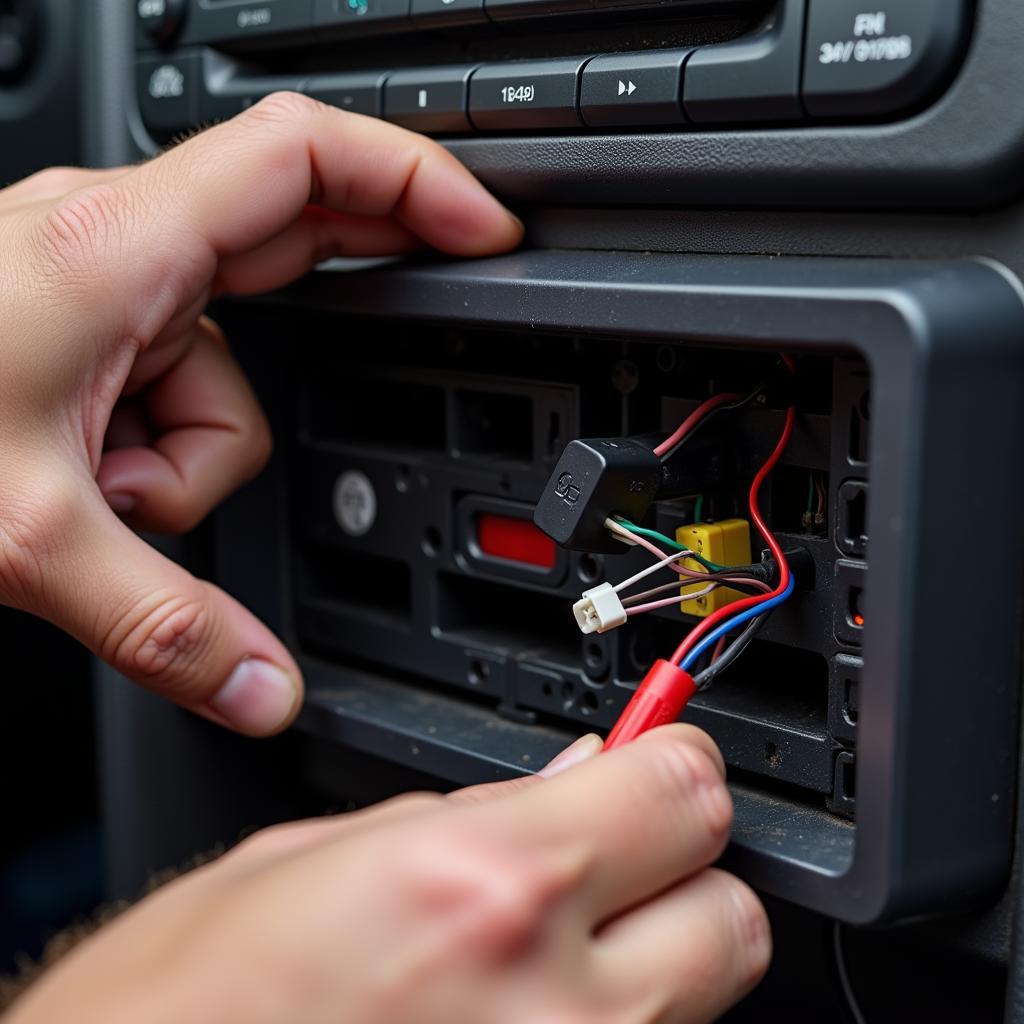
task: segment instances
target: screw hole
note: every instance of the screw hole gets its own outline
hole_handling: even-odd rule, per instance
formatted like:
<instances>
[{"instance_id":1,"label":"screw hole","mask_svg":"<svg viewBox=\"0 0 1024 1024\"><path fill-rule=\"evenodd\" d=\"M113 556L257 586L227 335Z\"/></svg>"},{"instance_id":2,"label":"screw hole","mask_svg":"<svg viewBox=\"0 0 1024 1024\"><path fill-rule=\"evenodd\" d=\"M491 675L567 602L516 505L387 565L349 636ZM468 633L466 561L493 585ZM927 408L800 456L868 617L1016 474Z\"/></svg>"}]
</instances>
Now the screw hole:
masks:
<instances>
[{"instance_id":1,"label":"screw hole","mask_svg":"<svg viewBox=\"0 0 1024 1024\"><path fill-rule=\"evenodd\" d=\"M780 767L782 763L782 755L777 746L774 742L769 741L765 743L765 760L769 767L776 769Z\"/></svg>"},{"instance_id":2,"label":"screw hole","mask_svg":"<svg viewBox=\"0 0 1024 1024\"><path fill-rule=\"evenodd\" d=\"M425 554L430 557L435 557L441 549L443 541L440 531L435 527L430 526L425 530L422 541L422 549Z\"/></svg>"},{"instance_id":3,"label":"screw hole","mask_svg":"<svg viewBox=\"0 0 1024 1024\"><path fill-rule=\"evenodd\" d=\"M603 567L603 561L598 557L591 554L584 554L579 558L577 570L580 580L585 583L592 583L597 581L600 577Z\"/></svg>"},{"instance_id":4,"label":"screw hole","mask_svg":"<svg viewBox=\"0 0 1024 1024\"><path fill-rule=\"evenodd\" d=\"M470 664L468 672L468 679L471 685L479 685L487 681L490 675L490 665L480 659L474 659Z\"/></svg>"},{"instance_id":5,"label":"screw hole","mask_svg":"<svg viewBox=\"0 0 1024 1024\"><path fill-rule=\"evenodd\" d=\"M580 699L580 707L584 714L593 714L598 710L599 704L597 696L593 693L588 691L583 694Z\"/></svg>"},{"instance_id":6,"label":"screw hole","mask_svg":"<svg viewBox=\"0 0 1024 1024\"><path fill-rule=\"evenodd\" d=\"M549 698L553 696L553 688L551 683L546 682L542 686L542 693L544 697Z\"/></svg>"}]
</instances>

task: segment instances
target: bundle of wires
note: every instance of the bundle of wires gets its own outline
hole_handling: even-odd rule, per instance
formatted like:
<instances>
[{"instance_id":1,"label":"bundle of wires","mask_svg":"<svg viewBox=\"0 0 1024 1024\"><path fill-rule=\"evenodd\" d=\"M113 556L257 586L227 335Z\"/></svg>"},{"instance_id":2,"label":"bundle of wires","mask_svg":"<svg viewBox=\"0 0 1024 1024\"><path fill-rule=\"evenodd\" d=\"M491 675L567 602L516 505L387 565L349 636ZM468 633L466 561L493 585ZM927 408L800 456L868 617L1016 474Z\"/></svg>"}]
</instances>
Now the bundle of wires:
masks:
<instances>
[{"instance_id":1,"label":"bundle of wires","mask_svg":"<svg viewBox=\"0 0 1024 1024\"><path fill-rule=\"evenodd\" d=\"M627 543L642 546L658 558L657 562L614 587L615 592L624 591L656 571L667 568L687 579L708 584L703 589L685 594L685 601L695 600L710 593L719 587L728 585L731 589L746 590L767 593L773 590L758 575L759 566L718 566L660 533L637 526L623 519L608 519L606 527ZM680 604L679 580L624 598L622 602L629 616ZM677 550L668 555L648 539L652 537ZM705 571L691 569L684 564L683 559L693 559L705 566ZM649 599L672 590L675 596L655 601Z\"/></svg>"},{"instance_id":2,"label":"bundle of wires","mask_svg":"<svg viewBox=\"0 0 1024 1024\"><path fill-rule=\"evenodd\" d=\"M670 568L685 579L708 583L703 589L686 593L683 600L695 600L722 586L741 591L751 591L763 596L773 594L773 587L764 581L764 565L752 565L724 567L711 562L660 533L641 527L622 519L608 521L607 527L627 542L642 546L659 557L659 562L617 585L616 591L626 590L645 576L662 568ZM741 655L765 621L767 613L752 619L735 643L726 649L724 636L720 639L711 658L711 664L695 677L698 689L705 689ZM622 599L628 617L664 607L678 606L680 602L679 585L676 581ZM690 569L678 559L695 559L705 566L706 572ZM647 538L651 538L677 550L674 554L667 555ZM655 601L650 599L670 590L675 596Z\"/></svg>"},{"instance_id":3,"label":"bundle of wires","mask_svg":"<svg viewBox=\"0 0 1024 1024\"><path fill-rule=\"evenodd\" d=\"M606 526L622 540L645 547L659 558L657 564L620 585L624 589L663 566L670 566L684 578L704 580L708 585L703 591L685 595L689 601L722 585L752 593L714 612L692 629L673 654L671 664L689 674L706 654L710 656L710 663L692 678L697 689L705 689L743 653L773 610L788 599L794 591L794 582L784 551L762 516L759 505L759 494L765 480L778 463L792 436L796 412L792 405L787 410L782 433L774 449L753 480L748 497L750 519L765 540L778 571L778 580L771 587L754 571L762 567L750 566L725 567L711 563L661 534L621 519L608 520ZM674 455L696 430L718 413L746 406L764 390L771 377L747 395L721 394L705 401L654 451L664 460ZM628 616L678 603L679 596L662 600L650 600L665 590L678 588L678 581L622 600ZM689 569L678 560L684 557L695 558L707 572ZM676 550L674 554L667 554L651 541L657 540ZM792 359L784 355L781 360L791 374L795 369ZM740 630L730 643L728 637Z\"/></svg>"},{"instance_id":4,"label":"bundle of wires","mask_svg":"<svg viewBox=\"0 0 1024 1024\"><path fill-rule=\"evenodd\" d=\"M794 590L794 581L786 558L781 546L762 516L759 506L759 493L764 481L778 462L791 439L795 418L795 408L791 406L787 411L783 431L775 448L752 482L748 498L751 520L763 537L779 571L779 581L769 594L744 598L714 612L695 627L678 647L671 660L687 672L693 667L702 654L739 627L753 623L789 598ZM749 633L745 632L733 644L741 646L739 652L730 649L719 658L719 663L728 655L731 662L751 640L756 627Z\"/></svg>"}]
</instances>

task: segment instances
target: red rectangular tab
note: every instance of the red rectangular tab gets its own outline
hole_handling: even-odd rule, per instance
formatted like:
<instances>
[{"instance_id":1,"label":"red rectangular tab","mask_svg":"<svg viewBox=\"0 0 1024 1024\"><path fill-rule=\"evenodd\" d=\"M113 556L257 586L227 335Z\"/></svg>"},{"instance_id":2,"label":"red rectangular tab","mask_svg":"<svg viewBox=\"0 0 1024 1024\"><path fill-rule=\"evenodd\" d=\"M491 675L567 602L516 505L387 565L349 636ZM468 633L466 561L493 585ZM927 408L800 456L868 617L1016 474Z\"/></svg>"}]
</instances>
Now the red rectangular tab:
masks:
<instances>
[{"instance_id":1,"label":"red rectangular tab","mask_svg":"<svg viewBox=\"0 0 1024 1024\"><path fill-rule=\"evenodd\" d=\"M539 530L530 520L487 513L479 513L476 517L477 544L481 553L488 556L548 570L553 569L556 561L556 543Z\"/></svg>"}]
</instances>

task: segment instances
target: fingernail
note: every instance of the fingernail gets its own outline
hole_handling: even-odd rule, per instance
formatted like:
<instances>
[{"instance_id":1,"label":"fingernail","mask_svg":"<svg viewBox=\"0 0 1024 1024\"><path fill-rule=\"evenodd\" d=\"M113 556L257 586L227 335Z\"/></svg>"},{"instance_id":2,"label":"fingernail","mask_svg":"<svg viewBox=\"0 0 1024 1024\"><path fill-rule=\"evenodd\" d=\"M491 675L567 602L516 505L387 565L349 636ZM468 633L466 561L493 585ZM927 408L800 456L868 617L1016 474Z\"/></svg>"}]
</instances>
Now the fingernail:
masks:
<instances>
[{"instance_id":1,"label":"fingernail","mask_svg":"<svg viewBox=\"0 0 1024 1024\"><path fill-rule=\"evenodd\" d=\"M591 758L599 753L603 746L603 740L597 734L587 734L576 741L553 759L549 764L539 771L538 775L547 778L553 777L578 764Z\"/></svg>"},{"instance_id":2,"label":"fingernail","mask_svg":"<svg viewBox=\"0 0 1024 1024\"><path fill-rule=\"evenodd\" d=\"M251 735L264 735L274 732L290 715L297 699L298 689L296 682L289 674L270 662L259 658L248 658L238 664L227 681L209 702L210 707L232 727L240 732Z\"/></svg>"},{"instance_id":3,"label":"fingernail","mask_svg":"<svg viewBox=\"0 0 1024 1024\"><path fill-rule=\"evenodd\" d=\"M506 211L513 222L517 227L521 233L525 233L526 227L522 219L510 211Z\"/></svg>"},{"instance_id":4,"label":"fingernail","mask_svg":"<svg viewBox=\"0 0 1024 1024\"><path fill-rule=\"evenodd\" d=\"M105 495L105 499L112 510L121 515L132 513L137 503L137 499L134 495L123 492L113 492Z\"/></svg>"}]
</instances>

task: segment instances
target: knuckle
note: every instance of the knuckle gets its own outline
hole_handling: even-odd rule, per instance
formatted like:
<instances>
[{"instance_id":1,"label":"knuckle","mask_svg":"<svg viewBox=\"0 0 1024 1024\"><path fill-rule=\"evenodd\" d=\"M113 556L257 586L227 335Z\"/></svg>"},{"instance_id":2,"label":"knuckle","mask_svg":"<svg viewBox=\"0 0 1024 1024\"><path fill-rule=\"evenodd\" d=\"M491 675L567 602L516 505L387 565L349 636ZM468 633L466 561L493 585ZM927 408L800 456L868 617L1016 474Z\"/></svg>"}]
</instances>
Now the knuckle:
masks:
<instances>
[{"instance_id":1,"label":"knuckle","mask_svg":"<svg viewBox=\"0 0 1024 1024\"><path fill-rule=\"evenodd\" d=\"M42 224L42 241L46 252L57 266L85 270L107 246L112 232L116 229L118 217L110 190L102 186L73 190L53 203L45 213Z\"/></svg>"},{"instance_id":2,"label":"knuckle","mask_svg":"<svg viewBox=\"0 0 1024 1024\"><path fill-rule=\"evenodd\" d=\"M455 921L454 937L458 945L469 954L481 955L488 959L505 960L520 951L540 929L540 919L533 890L520 879L505 877L478 882L470 896L466 915Z\"/></svg>"},{"instance_id":3,"label":"knuckle","mask_svg":"<svg viewBox=\"0 0 1024 1024\"><path fill-rule=\"evenodd\" d=\"M521 950L537 932L543 920L547 886L541 872L525 858L508 855L481 842L479 837L449 830L444 833L435 831L403 846L398 876L403 879L407 897L420 911L428 915L444 936L444 946L449 954L487 961L501 961Z\"/></svg>"},{"instance_id":4,"label":"knuckle","mask_svg":"<svg viewBox=\"0 0 1024 1024\"><path fill-rule=\"evenodd\" d=\"M128 677L184 701L199 697L205 679L209 682L208 661L214 642L215 624L207 603L202 599L167 595L139 600L126 612L118 616L114 627L102 641L99 653L107 661Z\"/></svg>"},{"instance_id":5,"label":"knuckle","mask_svg":"<svg viewBox=\"0 0 1024 1024\"><path fill-rule=\"evenodd\" d=\"M275 125L293 122L297 119L306 119L328 109L322 102L296 92L280 91L266 96L243 113L241 117L250 122Z\"/></svg>"}]
</instances>

